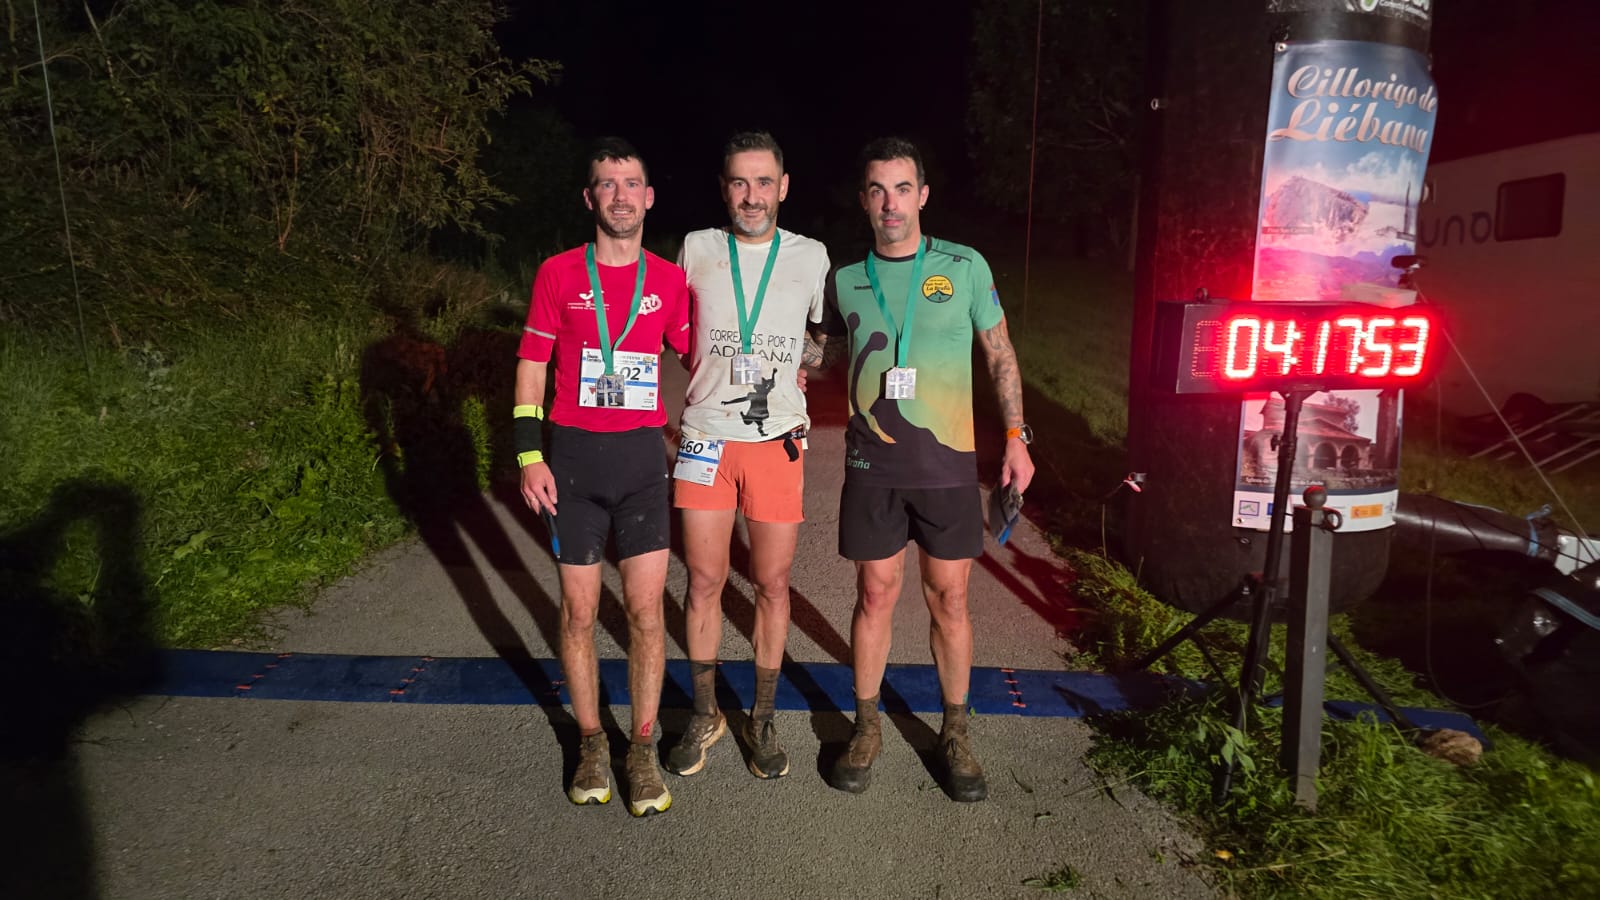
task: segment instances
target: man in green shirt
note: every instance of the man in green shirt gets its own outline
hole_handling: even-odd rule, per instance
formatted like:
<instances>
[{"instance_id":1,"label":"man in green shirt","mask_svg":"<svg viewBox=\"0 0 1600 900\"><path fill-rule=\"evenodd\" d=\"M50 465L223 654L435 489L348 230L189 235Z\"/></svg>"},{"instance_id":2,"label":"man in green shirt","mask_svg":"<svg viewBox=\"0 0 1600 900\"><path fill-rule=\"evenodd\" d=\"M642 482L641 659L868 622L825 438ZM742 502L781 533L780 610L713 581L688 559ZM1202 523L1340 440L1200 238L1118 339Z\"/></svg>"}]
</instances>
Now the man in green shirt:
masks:
<instances>
[{"instance_id":1,"label":"man in green shirt","mask_svg":"<svg viewBox=\"0 0 1600 900\"><path fill-rule=\"evenodd\" d=\"M809 342L808 364L819 365L847 343L849 410L845 485L841 496L839 550L857 565L858 597L852 620L852 659L858 716L850 745L829 774L830 784L846 792L864 792L881 745L878 698L889 651L893 611L902 589L906 544L918 543L921 582L931 617L931 642L945 709L940 745L947 768L945 788L953 799L972 802L988 796L983 771L970 746L966 708L972 657L972 631L966 600L972 560L983 553L983 515L976 460L971 389L971 346L976 334L996 389L1005 430L1005 450L996 490L1025 491L1035 471L1027 447L1033 436L1023 420L1020 374L990 270L983 257L971 248L923 235L919 216L930 195L919 151L910 142L889 137L869 144L863 152L860 201L874 231L875 245L865 260L838 270L830 284L836 334Z\"/></svg>"}]
</instances>

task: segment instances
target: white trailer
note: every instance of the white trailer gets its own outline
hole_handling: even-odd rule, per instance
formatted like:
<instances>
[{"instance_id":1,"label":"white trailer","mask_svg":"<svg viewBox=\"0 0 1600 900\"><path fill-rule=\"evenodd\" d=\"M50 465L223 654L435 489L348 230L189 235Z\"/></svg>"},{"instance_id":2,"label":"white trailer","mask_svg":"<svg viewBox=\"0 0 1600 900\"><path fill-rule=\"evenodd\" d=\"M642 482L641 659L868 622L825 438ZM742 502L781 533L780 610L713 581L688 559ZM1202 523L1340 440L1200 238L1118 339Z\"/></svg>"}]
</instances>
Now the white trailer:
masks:
<instances>
[{"instance_id":1,"label":"white trailer","mask_svg":"<svg viewBox=\"0 0 1600 900\"><path fill-rule=\"evenodd\" d=\"M1501 407L1512 394L1525 392L1551 404L1600 399L1600 133L1590 133L1430 165L1418 214L1417 252L1428 259L1415 278L1424 296L1447 312L1455 344L1491 397L1486 401L1461 362L1451 352L1439 375L1442 404L1457 415L1479 415Z\"/></svg>"}]
</instances>

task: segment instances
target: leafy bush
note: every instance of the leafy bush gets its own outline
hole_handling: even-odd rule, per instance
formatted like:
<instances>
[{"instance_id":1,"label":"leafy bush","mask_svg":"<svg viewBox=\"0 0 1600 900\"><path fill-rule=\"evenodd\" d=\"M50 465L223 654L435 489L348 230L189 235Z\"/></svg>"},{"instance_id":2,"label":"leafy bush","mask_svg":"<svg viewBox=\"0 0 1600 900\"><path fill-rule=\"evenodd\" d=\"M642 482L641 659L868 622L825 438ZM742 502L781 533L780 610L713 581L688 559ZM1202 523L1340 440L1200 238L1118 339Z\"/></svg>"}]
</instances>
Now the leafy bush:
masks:
<instances>
[{"instance_id":1,"label":"leafy bush","mask_svg":"<svg viewBox=\"0 0 1600 900\"><path fill-rule=\"evenodd\" d=\"M1459 768L1423 754L1396 727L1367 719L1325 722L1316 814L1296 807L1286 778L1274 762L1283 710L1258 708L1245 732L1234 730L1227 690L1203 698L1182 700L1155 711L1106 718L1090 760L1109 777L1124 778L1195 817L1216 855L1202 861L1235 893L1248 896L1427 897L1493 897L1594 896L1600 882L1600 788L1592 772L1512 735L1490 728L1492 747L1475 766ZM1078 577L1074 590L1090 609L1083 640L1098 664L1116 668L1143 653L1190 617L1141 591L1125 568L1092 554L1068 554ZM1202 632L1222 671L1214 673L1191 643L1166 658L1165 665L1180 675L1236 684L1246 629L1241 623L1218 622ZM1410 685L1408 675L1393 661L1350 648L1400 702L1436 705L1438 699ZM1326 695L1331 699L1367 699L1343 668L1330 665ZM1212 794L1216 768L1229 759L1236 763L1233 793L1219 805ZM1283 641L1279 630L1265 666L1267 691L1281 689ZM1333 627L1351 646L1345 621L1337 616Z\"/></svg>"},{"instance_id":2,"label":"leafy bush","mask_svg":"<svg viewBox=\"0 0 1600 900\"><path fill-rule=\"evenodd\" d=\"M88 5L46 3L43 22L52 63L49 105L33 41L0 45L0 62L13 76L0 87L0 153L47 198L55 179L50 117L65 168L73 185L101 194L122 193L183 211L219 227L265 234L280 251L293 245L330 247L358 255L417 239L442 225L477 231L476 212L506 198L479 166L490 123L509 98L552 76L559 67L539 60L515 64L501 56L492 32L501 12L494 0L242 0L238 2L148 0L114 6L99 20ZM26 7L12 9L12 35L34 30Z\"/></svg>"}]
</instances>

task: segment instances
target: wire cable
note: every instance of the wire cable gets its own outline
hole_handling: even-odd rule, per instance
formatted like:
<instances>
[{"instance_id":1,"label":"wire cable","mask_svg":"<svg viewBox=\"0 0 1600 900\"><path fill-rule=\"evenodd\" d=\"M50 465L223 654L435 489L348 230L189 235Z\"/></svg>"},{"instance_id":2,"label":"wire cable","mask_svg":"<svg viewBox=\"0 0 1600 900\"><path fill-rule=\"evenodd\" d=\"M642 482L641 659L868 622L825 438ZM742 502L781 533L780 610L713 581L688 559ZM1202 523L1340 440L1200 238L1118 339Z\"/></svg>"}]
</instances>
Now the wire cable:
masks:
<instances>
[{"instance_id":1,"label":"wire cable","mask_svg":"<svg viewBox=\"0 0 1600 900\"><path fill-rule=\"evenodd\" d=\"M1039 0L1036 27L1036 39L1030 149L1028 194L1025 224L1025 247L1022 313L1022 324L1026 328L1030 281L1032 216L1035 182L1035 166L1037 150L1038 110L1040 87L1040 70L1042 55L1043 0Z\"/></svg>"},{"instance_id":2,"label":"wire cable","mask_svg":"<svg viewBox=\"0 0 1600 900\"><path fill-rule=\"evenodd\" d=\"M32 1L47 110L47 118L58 179L58 190L62 209L66 248L73 285L81 353L91 389L93 385L93 374L88 350L81 292L73 247L69 213L65 191L64 170L61 160L54 118L53 101L50 85L42 26L37 0Z\"/></svg>"},{"instance_id":3,"label":"wire cable","mask_svg":"<svg viewBox=\"0 0 1600 900\"><path fill-rule=\"evenodd\" d=\"M1575 532L1580 539L1588 536L1588 531L1568 506L1561 494L1549 480L1520 437L1499 408L1494 404L1493 399L1452 337L1446 332L1446 339L1455 355L1479 391L1493 411L1496 418L1502 425L1511 439L1562 511L1573 524ZM1581 539L1578 546L1587 550L1587 546ZM1584 557L1578 556L1580 563Z\"/></svg>"}]
</instances>

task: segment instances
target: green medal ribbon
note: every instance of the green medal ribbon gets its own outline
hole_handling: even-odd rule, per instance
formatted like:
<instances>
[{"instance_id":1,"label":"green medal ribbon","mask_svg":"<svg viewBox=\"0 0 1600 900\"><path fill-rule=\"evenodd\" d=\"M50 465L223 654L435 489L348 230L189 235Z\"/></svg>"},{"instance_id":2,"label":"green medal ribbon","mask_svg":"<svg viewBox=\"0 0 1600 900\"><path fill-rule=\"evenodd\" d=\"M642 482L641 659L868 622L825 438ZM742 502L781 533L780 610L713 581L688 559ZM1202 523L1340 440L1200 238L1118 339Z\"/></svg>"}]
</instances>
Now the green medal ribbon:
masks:
<instances>
[{"instance_id":1,"label":"green medal ribbon","mask_svg":"<svg viewBox=\"0 0 1600 900\"><path fill-rule=\"evenodd\" d=\"M742 353L747 355L752 352L752 339L755 325L759 317L765 294L779 252L780 234L775 228L771 244L759 282L753 308L747 313L736 238L730 230L727 237L733 286L737 303Z\"/></svg>"},{"instance_id":2,"label":"green medal ribbon","mask_svg":"<svg viewBox=\"0 0 1600 900\"><path fill-rule=\"evenodd\" d=\"M610 340L606 310L595 258L595 246L592 242L587 245L585 259L594 302L598 342L604 364L604 375L614 376L614 348L619 346L634 325L641 306L646 275L646 262L644 252L641 247L635 288L627 321L623 330L614 341Z\"/></svg>"},{"instance_id":3,"label":"green medal ribbon","mask_svg":"<svg viewBox=\"0 0 1600 900\"><path fill-rule=\"evenodd\" d=\"M889 328L895 331L896 341L896 368L905 368L911 339L911 329L921 282L926 243L925 237L918 244L914 260L912 275L907 294L903 324L897 328L889 310L876 273L874 261L875 251L869 251L865 265L866 274L877 304Z\"/></svg>"}]
</instances>

